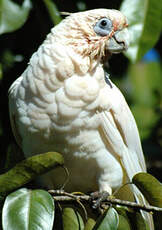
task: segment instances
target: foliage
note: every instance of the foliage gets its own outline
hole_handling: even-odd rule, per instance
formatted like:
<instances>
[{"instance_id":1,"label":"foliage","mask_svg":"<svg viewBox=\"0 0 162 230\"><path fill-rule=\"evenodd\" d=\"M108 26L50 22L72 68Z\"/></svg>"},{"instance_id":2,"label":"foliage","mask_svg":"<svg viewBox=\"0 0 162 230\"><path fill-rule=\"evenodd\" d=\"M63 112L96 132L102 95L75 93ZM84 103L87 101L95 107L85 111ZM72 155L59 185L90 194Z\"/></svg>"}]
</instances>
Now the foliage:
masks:
<instances>
[{"instance_id":1,"label":"foliage","mask_svg":"<svg viewBox=\"0 0 162 230\"><path fill-rule=\"evenodd\" d=\"M17 4L9 0L1 0L0 3L0 34L11 32L19 28L24 24L28 17L31 6L30 0L24 0L24 1L21 7Z\"/></svg>"},{"instance_id":2,"label":"foliage","mask_svg":"<svg viewBox=\"0 0 162 230\"><path fill-rule=\"evenodd\" d=\"M44 2L48 10L49 14L51 18L51 19L55 25L59 23L61 21L61 17L59 12L55 4L55 3L50 0L44 0Z\"/></svg>"},{"instance_id":3,"label":"foliage","mask_svg":"<svg viewBox=\"0 0 162 230\"><path fill-rule=\"evenodd\" d=\"M139 173L135 175L132 181L141 191L144 195L145 197L151 205L154 205L158 207L162 207L162 195L161 197L162 191L162 185L156 178L149 174L143 173Z\"/></svg>"},{"instance_id":4,"label":"foliage","mask_svg":"<svg viewBox=\"0 0 162 230\"><path fill-rule=\"evenodd\" d=\"M52 198L49 194L49 193L43 190L31 190L25 189L23 188L16 191L7 196L4 203L2 216L3 228L4 230L8 230L13 229L13 225L16 230L25 230L29 229L31 230L38 229L42 229L51 230L53 225L54 215L54 202Z\"/></svg>"},{"instance_id":5,"label":"foliage","mask_svg":"<svg viewBox=\"0 0 162 230\"><path fill-rule=\"evenodd\" d=\"M8 171L0 175L0 207L2 211L2 222L4 230L19 229L23 230L30 229L45 229L74 230L113 230L146 229L144 222L139 210L135 210L121 206L114 205L105 210L102 215L95 211L90 207L77 201L73 202L69 204L65 202L61 203L55 202L50 194L46 190L20 188L40 174L44 173L57 166L63 164L63 160L59 153L47 153L30 158L20 162L10 170L7 170L6 165L14 165L13 158L13 152L6 154L11 145L11 140L8 140L7 146L1 149L2 158L1 163L1 169ZM159 126L160 114L162 110L162 100L161 83L160 79L161 73L160 58L154 58L148 61L148 58L143 58L144 54L154 46L159 38L162 26L162 0L158 1L150 0L134 0L130 1L126 0L117 0L118 5L128 19L131 38L130 48L125 54L128 59L128 68L124 69L123 77L115 80L125 93L127 99L131 102L131 106L138 124L142 138L148 141L153 131L158 135L162 130ZM1 36L0 40L4 45L7 37L6 33L10 33L9 37L10 42L7 41L6 46L1 45L0 62L0 71L1 103L3 103L3 99L7 94L7 89L13 80L8 77L19 64L23 67L24 64L25 54L20 48L17 50L13 48L16 36L20 30L27 31L27 36L25 45L22 49L26 49L27 54L30 56L33 51L34 38L30 39L31 30L26 25L30 19L31 12L36 12L41 30L38 29L37 34L38 38L42 37L41 32L46 30L46 23L49 27L49 23L57 24L62 20L58 10L60 2L50 0L34 1L26 0L19 6L19 0L15 1L7 0L0 0L0 32ZM133 182L141 191L147 199L150 204L161 207L162 185L151 175L142 173L137 175L133 178ZM7 137L6 133L9 125L7 114L7 109L1 104L5 111L2 110L5 115L1 115L0 124L0 137L2 146ZM80 10L89 9L90 1L86 1L76 1L76 7ZM66 5L61 11L73 11L75 2L71 1L66 10ZM157 216L159 222L162 220L160 213ZM94 2L92 8L97 8ZM150 145L153 149L158 149L157 145L155 148ZM13 162L6 163L8 159ZM158 223L157 229L162 224ZM112 8L111 3L108 8ZM29 23L30 27L33 23ZM88 218L85 216L87 212ZM103 5L98 6L103 8ZM31 53L29 51L31 46Z\"/></svg>"},{"instance_id":6,"label":"foliage","mask_svg":"<svg viewBox=\"0 0 162 230\"><path fill-rule=\"evenodd\" d=\"M7 193L16 189L27 183L33 179L38 175L39 175L43 174L47 172L51 169L53 169L59 166L63 165L64 161L63 162L63 157L59 154L55 152L46 152L48 153L41 154L31 157L28 158L19 163L14 167L5 173L0 175L0 195L6 195Z\"/></svg>"},{"instance_id":7,"label":"foliage","mask_svg":"<svg viewBox=\"0 0 162 230\"><path fill-rule=\"evenodd\" d=\"M80 216L79 212L72 208L67 207L63 209L62 214L63 229L65 230L69 230L76 229L84 230L84 223L81 216Z\"/></svg>"},{"instance_id":8,"label":"foliage","mask_svg":"<svg viewBox=\"0 0 162 230\"><path fill-rule=\"evenodd\" d=\"M108 208L103 214L97 221L96 224L93 228L93 230L113 230L118 228L119 222L119 218L117 213L115 209L113 208Z\"/></svg>"},{"instance_id":9,"label":"foliage","mask_svg":"<svg viewBox=\"0 0 162 230\"><path fill-rule=\"evenodd\" d=\"M82 201L79 201L79 197L75 200L71 200L71 203L66 203L66 197L62 196L59 203L59 212L57 208L57 200L54 199L52 197L49 193L44 190L38 190L40 189L33 190L22 188L11 193L6 197L3 205L2 216L3 229L11 230L16 225L16 229L20 229L24 230L29 229L45 229L49 230L56 229L73 230L77 229L84 230L122 230L126 229L128 230L132 228L132 226L136 226L135 229L142 230L147 230L146 225L139 211L136 206L134 211L125 207L117 205L117 206L105 208L103 214L98 217L98 213L97 216L91 205L88 199L89 206L81 204ZM161 203L162 191L162 186L152 175L145 173L140 173L135 175L132 181L141 191L152 205L156 205L162 207ZM91 217L87 218L87 213L91 216L93 213L93 218ZM3 188L1 187L0 191L2 195ZM22 215L15 215L16 212ZM78 209L78 203L81 206ZM71 193L70 197L74 197ZM57 221L57 227L55 226ZM8 194L10 191L9 187ZM24 183L22 180L22 184Z\"/></svg>"},{"instance_id":10,"label":"foliage","mask_svg":"<svg viewBox=\"0 0 162 230\"><path fill-rule=\"evenodd\" d=\"M135 64L130 64L128 70L128 75L130 83L132 86L132 91L130 96L134 102L132 106L131 105L131 109L135 116L139 129L141 136L141 138L147 138L150 134L150 132L156 124L160 118L161 114L161 110L160 105L162 101L162 93L160 84L161 78L161 67L159 61L160 60L154 60L147 62L143 57L142 61ZM157 51L152 50L147 53L150 54ZM145 89L143 90L144 86L145 84Z\"/></svg>"},{"instance_id":11,"label":"foliage","mask_svg":"<svg viewBox=\"0 0 162 230\"><path fill-rule=\"evenodd\" d=\"M161 16L162 8L162 0L158 1L160 2L150 0L146 0L142 1L140 0L136 0L128 1L130 0L125 0L122 4L120 9L126 16L128 20L129 28L130 35L131 39L130 47L126 53L130 60L134 62L141 59L146 52L147 51L152 47L153 47L159 38L162 26L162 14Z\"/></svg>"}]
</instances>

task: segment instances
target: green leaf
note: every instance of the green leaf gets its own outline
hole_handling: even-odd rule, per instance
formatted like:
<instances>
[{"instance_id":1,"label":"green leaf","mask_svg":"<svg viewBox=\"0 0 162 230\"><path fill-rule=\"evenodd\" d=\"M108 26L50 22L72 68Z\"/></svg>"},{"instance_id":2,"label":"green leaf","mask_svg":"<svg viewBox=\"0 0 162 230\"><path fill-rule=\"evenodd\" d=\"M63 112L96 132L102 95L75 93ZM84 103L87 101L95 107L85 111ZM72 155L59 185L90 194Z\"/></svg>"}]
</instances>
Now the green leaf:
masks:
<instances>
[{"instance_id":1,"label":"green leaf","mask_svg":"<svg viewBox=\"0 0 162 230\"><path fill-rule=\"evenodd\" d=\"M132 103L131 110L133 114L135 117L140 134L141 138L144 139L148 138L152 130L155 126L160 117L161 114L157 112L160 107L161 94L160 91L162 92L161 87L161 64L158 62L147 62L141 61L134 64L130 64L128 70L128 81L131 86L130 95Z\"/></svg>"},{"instance_id":2,"label":"green leaf","mask_svg":"<svg viewBox=\"0 0 162 230\"><path fill-rule=\"evenodd\" d=\"M142 0L144 1L138 0L124 0L122 4L120 9L128 19L130 38L131 41L130 46L127 52L126 53L127 57L133 62L140 60L147 51L154 46L159 38L162 26L162 0L157 1L153 0Z\"/></svg>"},{"instance_id":3,"label":"green leaf","mask_svg":"<svg viewBox=\"0 0 162 230\"><path fill-rule=\"evenodd\" d=\"M141 211L137 211L130 213L129 211L128 215L131 225L132 228L133 226L133 230L139 229L137 230L148 230L150 229L148 225L142 216L140 212Z\"/></svg>"},{"instance_id":4,"label":"green leaf","mask_svg":"<svg viewBox=\"0 0 162 230\"><path fill-rule=\"evenodd\" d=\"M119 225L117 229L118 230L131 230L131 228L128 220L125 216L119 215Z\"/></svg>"},{"instance_id":5,"label":"green leaf","mask_svg":"<svg viewBox=\"0 0 162 230\"><path fill-rule=\"evenodd\" d=\"M49 0L44 0L44 4L45 4L47 9L52 21L55 25L59 23L62 19L56 5L53 1Z\"/></svg>"},{"instance_id":6,"label":"green leaf","mask_svg":"<svg viewBox=\"0 0 162 230\"><path fill-rule=\"evenodd\" d=\"M148 138L152 130L156 124L159 119L160 115L150 107L140 104L137 103L131 106L131 110L136 120L137 124L140 134L141 139L145 139Z\"/></svg>"},{"instance_id":7,"label":"green leaf","mask_svg":"<svg viewBox=\"0 0 162 230\"><path fill-rule=\"evenodd\" d=\"M137 230L135 229L142 230L148 230L147 224L143 218L140 212L141 211L137 211L121 206L120 206L115 207L115 208L119 215L119 223L118 230Z\"/></svg>"},{"instance_id":8,"label":"green leaf","mask_svg":"<svg viewBox=\"0 0 162 230\"><path fill-rule=\"evenodd\" d=\"M103 215L98 218L100 219L98 219L96 224L93 229L94 230L117 230L118 228L119 221L119 217L118 214L114 208L110 208L106 210Z\"/></svg>"},{"instance_id":9,"label":"green leaf","mask_svg":"<svg viewBox=\"0 0 162 230\"><path fill-rule=\"evenodd\" d=\"M131 226L130 221L128 217L127 213L129 209L126 207L121 206L117 205L119 206L115 207L115 209L117 212L119 216L119 224L117 230L131 230Z\"/></svg>"},{"instance_id":10,"label":"green leaf","mask_svg":"<svg viewBox=\"0 0 162 230\"><path fill-rule=\"evenodd\" d=\"M48 152L46 153L37 155L26 159L19 163L13 168L7 172L1 175L0 176L0 195L4 195L18 188L27 183L39 175L45 173L50 170L58 166L63 165L64 161L62 156L58 153L54 152Z\"/></svg>"},{"instance_id":11,"label":"green leaf","mask_svg":"<svg viewBox=\"0 0 162 230\"><path fill-rule=\"evenodd\" d=\"M147 173L138 173L133 177L132 181L139 189L143 194L147 200L150 204L158 207L162 207L162 185L156 178L151 175Z\"/></svg>"},{"instance_id":12,"label":"green leaf","mask_svg":"<svg viewBox=\"0 0 162 230\"><path fill-rule=\"evenodd\" d=\"M144 105L149 107L153 107L157 105L158 103L158 95L154 92L158 90L160 91L161 89L161 64L158 62L146 62L148 63L142 62L137 62L139 63L129 65L128 74L132 89L131 96L136 103Z\"/></svg>"},{"instance_id":13,"label":"green leaf","mask_svg":"<svg viewBox=\"0 0 162 230\"><path fill-rule=\"evenodd\" d=\"M63 229L66 230L83 230L84 228L84 224L82 219L80 215L77 211L72 208L64 208L63 211L63 217L62 215L63 223Z\"/></svg>"},{"instance_id":14,"label":"green leaf","mask_svg":"<svg viewBox=\"0 0 162 230\"><path fill-rule=\"evenodd\" d=\"M9 0L0 0L0 34L1 34L14 31L20 28L26 21L28 17L29 12L31 8L31 5L30 0L24 0L24 1L21 7L17 4Z\"/></svg>"},{"instance_id":15,"label":"green leaf","mask_svg":"<svg viewBox=\"0 0 162 230\"><path fill-rule=\"evenodd\" d=\"M91 218L89 218L86 223L84 230L92 230L95 224L95 220Z\"/></svg>"},{"instance_id":16,"label":"green leaf","mask_svg":"<svg viewBox=\"0 0 162 230\"><path fill-rule=\"evenodd\" d=\"M7 196L7 197L4 204L2 215L2 220L3 230L14 230L12 229L21 230L34 230L38 229L47 230L52 230L53 223L54 217L54 201L50 194L47 192L43 190L31 190L25 189L24 188L16 191Z\"/></svg>"}]
</instances>

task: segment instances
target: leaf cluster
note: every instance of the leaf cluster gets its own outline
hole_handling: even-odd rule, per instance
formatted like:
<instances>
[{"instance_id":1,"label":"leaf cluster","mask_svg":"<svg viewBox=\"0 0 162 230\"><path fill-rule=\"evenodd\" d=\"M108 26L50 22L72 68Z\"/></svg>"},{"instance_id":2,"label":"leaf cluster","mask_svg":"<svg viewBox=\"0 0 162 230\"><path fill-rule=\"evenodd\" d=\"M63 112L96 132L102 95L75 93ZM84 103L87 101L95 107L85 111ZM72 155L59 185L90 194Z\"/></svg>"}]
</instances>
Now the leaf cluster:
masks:
<instances>
[{"instance_id":1,"label":"leaf cluster","mask_svg":"<svg viewBox=\"0 0 162 230\"><path fill-rule=\"evenodd\" d=\"M113 199L109 199L109 203L103 201L102 210L94 210L89 199L84 202L72 194L62 192L63 196L67 195L73 199L69 202L64 198L59 200L57 196L52 197L48 191L40 189L33 190L25 188L16 189L23 186L28 182L37 176L54 168L63 165L63 158L59 153L50 152L31 157L21 162L4 174L0 175L0 186L2 217L2 224L3 230L8 230L17 229L23 230L32 229L53 230L51 229L60 230L119 230L129 229L148 230L147 225L142 217L140 213L140 207L135 206L131 208L125 202L125 207L122 202L117 205L114 204ZM160 182L151 175L146 173L140 173L135 175L132 181L140 190L151 205L155 205L158 207L162 208L162 186ZM162 215L162 209L159 209L158 218Z\"/></svg>"}]
</instances>

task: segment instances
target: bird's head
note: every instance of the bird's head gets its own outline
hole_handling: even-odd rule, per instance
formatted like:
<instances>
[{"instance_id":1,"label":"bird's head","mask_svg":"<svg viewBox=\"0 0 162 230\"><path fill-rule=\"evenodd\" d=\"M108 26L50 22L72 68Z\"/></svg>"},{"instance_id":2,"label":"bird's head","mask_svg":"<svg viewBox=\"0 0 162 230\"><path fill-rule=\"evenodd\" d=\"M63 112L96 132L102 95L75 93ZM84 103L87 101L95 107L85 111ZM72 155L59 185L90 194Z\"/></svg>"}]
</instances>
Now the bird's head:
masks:
<instances>
[{"instance_id":1,"label":"bird's head","mask_svg":"<svg viewBox=\"0 0 162 230\"><path fill-rule=\"evenodd\" d=\"M75 13L70 13L62 22L52 29L52 36L54 39L54 41L60 44L64 47L69 50L69 55L77 64L84 74L87 70L92 70L97 64L99 62L106 60L113 53L118 53L124 51L128 48L129 43L129 39L127 27L128 26L126 18L121 12L117 10L101 9L96 9L87 11Z\"/></svg>"},{"instance_id":2,"label":"bird's head","mask_svg":"<svg viewBox=\"0 0 162 230\"><path fill-rule=\"evenodd\" d=\"M129 44L129 40L128 31L126 27L128 26L126 18L121 12L116 10L102 9L97 9L76 13L72 13L62 21L60 28L61 38L64 37L64 44L72 46L75 51L81 55L85 56L88 55L92 59L101 58L107 54L116 53L122 52L127 49Z\"/></svg>"}]
</instances>

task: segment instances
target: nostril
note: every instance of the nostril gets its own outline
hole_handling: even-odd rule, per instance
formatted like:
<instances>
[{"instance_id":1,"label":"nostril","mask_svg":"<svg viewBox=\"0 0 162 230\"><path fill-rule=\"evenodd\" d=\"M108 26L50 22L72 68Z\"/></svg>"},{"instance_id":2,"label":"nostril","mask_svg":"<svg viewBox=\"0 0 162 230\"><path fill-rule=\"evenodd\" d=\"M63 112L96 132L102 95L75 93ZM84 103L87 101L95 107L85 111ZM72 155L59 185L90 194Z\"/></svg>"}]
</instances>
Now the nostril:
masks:
<instances>
[{"instance_id":1,"label":"nostril","mask_svg":"<svg viewBox=\"0 0 162 230\"><path fill-rule=\"evenodd\" d=\"M128 48L128 47L125 41L118 41L118 45L119 44L124 47L125 50L129 49Z\"/></svg>"},{"instance_id":2,"label":"nostril","mask_svg":"<svg viewBox=\"0 0 162 230\"><path fill-rule=\"evenodd\" d=\"M125 41L121 40L123 41L118 40L115 35L114 37L115 41L120 45L124 47L126 46Z\"/></svg>"},{"instance_id":3,"label":"nostril","mask_svg":"<svg viewBox=\"0 0 162 230\"><path fill-rule=\"evenodd\" d=\"M123 30L119 31L114 34L114 38L116 42L119 46L123 47L123 49L127 50L129 45L129 35L127 29L126 28Z\"/></svg>"},{"instance_id":4,"label":"nostril","mask_svg":"<svg viewBox=\"0 0 162 230\"><path fill-rule=\"evenodd\" d=\"M123 47L123 49L127 50L128 49L128 45L126 41L122 40L119 40L114 36L115 41L121 46Z\"/></svg>"},{"instance_id":5,"label":"nostril","mask_svg":"<svg viewBox=\"0 0 162 230\"><path fill-rule=\"evenodd\" d=\"M125 47L125 42L123 41L118 41L116 40L118 44L119 44Z\"/></svg>"}]
</instances>

